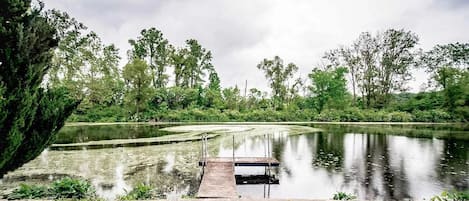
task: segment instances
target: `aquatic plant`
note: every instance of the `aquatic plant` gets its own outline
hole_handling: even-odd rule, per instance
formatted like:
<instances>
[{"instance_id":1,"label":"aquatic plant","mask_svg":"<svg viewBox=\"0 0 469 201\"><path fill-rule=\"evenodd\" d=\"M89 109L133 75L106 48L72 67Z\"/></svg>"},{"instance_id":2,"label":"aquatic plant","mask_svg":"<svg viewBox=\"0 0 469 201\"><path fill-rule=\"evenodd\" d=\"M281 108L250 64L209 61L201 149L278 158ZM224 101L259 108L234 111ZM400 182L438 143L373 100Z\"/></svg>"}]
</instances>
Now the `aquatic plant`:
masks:
<instances>
[{"instance_id":1,"label":"aquatic plant","mask_svg":"<svg viewBox=\"0 0 469 201\"><path fill-rule=\"evenodd\" d=\"M356 196L355 195L343 192L338 192L333 195L333 200L352 200L356 199Z\"/></svg>"},{"instance_id":2,"label":"aquatic plant","mask_svg":"<svg viewBox=\"0 0 469 201\"><path fill-rule=\"evenodd\" d=\"M45 186L36 185L20 184L19 188L15 189L12 193L8 194L5 198L9 200L26 199L33 199L44 198L48 196L49 195L47 187Z\"/></svg>"},{"instance_id":3,"label":"aquatic plant","mask_svg":"<svg viewBox=\"0 0 469 201\"><path fill-rule=\"evenodd\" d=\"M151 186L141 183L141 184L136 185L133 189L124 196L120 197L119 200L145 200L153 198L153 191Z\"/></svg>"},{"instance_id":4,"label":"aquatic plant","mask_svg":"<svg viewBox=\"0 0 469 201\"><path fill-rule=\"evenodd\" d=\"M54 182L50 188L50 192L53 197L57 199L58 198L72 198L76 199L91 198L96 196L95 191L95 190L89 182L85 180L75 179L67 177L66 177L62 179Z\"/></svg>"},{"instance_id":5,"label":"aquatic plant","mask_svg":"<svg viewBox=\"0 0 469 201\"><path fill-rule=\"evenodd\" d=\"M435 196L431 198L431 201L465 201L469 200L469 191L458 191L452 190L454 191L444 191L439 195Z\"/></svg>"}]
</instances>

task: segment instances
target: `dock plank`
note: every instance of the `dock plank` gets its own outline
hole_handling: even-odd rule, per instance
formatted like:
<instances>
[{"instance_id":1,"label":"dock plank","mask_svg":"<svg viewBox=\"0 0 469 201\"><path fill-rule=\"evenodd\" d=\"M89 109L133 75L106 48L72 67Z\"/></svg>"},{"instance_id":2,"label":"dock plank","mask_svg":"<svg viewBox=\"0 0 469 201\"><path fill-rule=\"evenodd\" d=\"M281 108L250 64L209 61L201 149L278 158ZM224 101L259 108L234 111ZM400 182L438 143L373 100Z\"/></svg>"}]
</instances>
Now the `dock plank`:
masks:
<instances>
[{"instance_id":1,"label":"dock plank","mask_svg":"<svg viewBox=\"0 0 469 201\"><path fill-rule=\"evenodd\" d=\"M238 196L236 188L236 184L233 167L233 162L219 161L211 161L206 165L204 174L197 194L197 198L237 198Z\"/></svg>"}]
</instances>

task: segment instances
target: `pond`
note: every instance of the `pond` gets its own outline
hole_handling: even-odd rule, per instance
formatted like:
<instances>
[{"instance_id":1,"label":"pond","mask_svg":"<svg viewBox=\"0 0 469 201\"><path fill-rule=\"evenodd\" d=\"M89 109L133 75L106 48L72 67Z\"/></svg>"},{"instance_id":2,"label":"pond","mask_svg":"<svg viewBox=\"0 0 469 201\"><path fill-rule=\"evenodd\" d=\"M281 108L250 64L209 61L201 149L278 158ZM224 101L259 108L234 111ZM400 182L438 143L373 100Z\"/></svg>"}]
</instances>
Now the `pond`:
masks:
<instances>
[{"instance_id":1,"label":"pond","mask_svg":"<svg viewBox=\"0 0 469 201\"><path fill-rule=\"evenodd\" d=\"M148 124L138 125L112 125L68 126L62 129L55 144L45 151L37 158L5 176L0 185L2 189L11 188L21 182L44 183L65 176L79 177L89 179L97 189L99 195L108 199L113 199L139 183L145 183L154 186L163 198L175 198L185 195L193 196L197 192L202 170L197 166L201 155L200 134L209 133L208 147L210 156L232 157L234 151L235 156L261 157L270 154L280 161L280 167L272 169L275 177L279 180L279 184L241 184L237 186L238 193L243 197L260 198L266 197L275 198L323 199L331 198L334 193L341 191L356 194L360 199L377 200L427 199L448 189L469 190L469 128L468 124L450 125L424 125L328 124L276 125L260 124L238 125L234 124L218 125L156 125ZM235 173L241 175L264 174L265 168L237 167Z\"/></svg>"}]
</instances>

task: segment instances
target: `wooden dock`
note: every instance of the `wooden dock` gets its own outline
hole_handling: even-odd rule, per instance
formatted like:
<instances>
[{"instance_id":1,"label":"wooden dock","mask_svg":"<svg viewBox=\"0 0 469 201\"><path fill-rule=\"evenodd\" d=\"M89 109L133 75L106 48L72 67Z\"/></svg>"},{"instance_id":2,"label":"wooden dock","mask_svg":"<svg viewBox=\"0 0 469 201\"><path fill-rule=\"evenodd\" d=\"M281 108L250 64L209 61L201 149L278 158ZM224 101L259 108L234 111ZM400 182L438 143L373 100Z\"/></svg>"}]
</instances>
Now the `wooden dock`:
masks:
<instances>
[{"instance_id":1,"label":"wooden dock","mask_svg":"<svg viewBox=\"0 0 469 201\"><path fill-rule=\"evenodd\" d=\"M234 163L234 166L261 166L266 167L270 165L272 167L277 167L280 165L279 161L274 158L268 157L235 157L233 161L233 157L210 157L206 159L206 163L210 163L227 162ZM204 161L199 161L199 166L203 165Z\"/></svg>"},{"instance_id":2,"label":"wooden dock","mask_svg":"<svg viewBox=\"0 0 469 201\"><path fill-rule=\"evenodd\" d=\"M197 194L197 198L239 198L236 189L236 181L234 173L234 166L259 166L270 167L279 166L279 161L273 158L265 157L234 157L236 158L228 157L210 157L203 161L199 161L199 165L201 166L205 165L203 177Z\"/></svg>"}]
</instances>

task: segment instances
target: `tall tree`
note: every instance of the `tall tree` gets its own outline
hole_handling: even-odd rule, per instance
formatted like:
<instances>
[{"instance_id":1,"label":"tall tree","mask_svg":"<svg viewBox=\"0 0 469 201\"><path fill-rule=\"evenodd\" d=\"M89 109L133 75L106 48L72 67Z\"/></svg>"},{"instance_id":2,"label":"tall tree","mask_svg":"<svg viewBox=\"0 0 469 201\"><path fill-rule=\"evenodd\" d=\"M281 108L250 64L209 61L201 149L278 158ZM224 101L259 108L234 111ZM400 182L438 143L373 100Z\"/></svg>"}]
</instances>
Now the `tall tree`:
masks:
<instances>
[{"instance_id":1,"label":"tall tree","mask_svg":"<svg viewBox=\"0 0 469 201\"><path fill-rule=\"evenodd\" d=\"M214 71L212 71L209 76L209 83L207 89L205 90L206 92L205 97L206 95L206 106L210 108L220 108L222 104L221 88L220 84L220 80L217 73Z\"/></svg>"},{"instance_id":2,"label":"tall tree","mask_svg":"<svg viewBox=\"0 0 469 201\"><path fill-rule=\"evenodd\" d=\"M122 90L123 82L121 78L118 66L119 61L118 50L114 45L105 45L101 40L97 34L92 31L88 31L86 26L71 17L67 13L54 10L46 11L46 13L52 24L57 30L58 36L64 39L59 42L58 47L54 52L51 70L48 74L48 85L53 86L63 86L70 90L75 97L83 100L78 109L86 108L97 105L108 105L119 102L122 98Z\"/></svg>"},{"instance_id":3,"label":"tall tree","mask_svg":"<svg viewBox=\"0 0 469 201\"><path fill-rule=\"evenodd\" d=\"M239 109L239 103L241 99L240 91L238 87L236 85L235 87L231 87L223 89L222 93L223 93L224 104L226 109L237 110Z\"/></svg>"},{"instance_id":4,"label":"tall tree","mask_svg":"<svg viewBox=\"0 0 469 201\"><path fill-rule=\"evenodd\" d=\"M465 69L469 68L469 43L451 43L449 44L441 45L437 45L429 51L425 52L422 56L420 60L421 64L425 67L428 72L433 73L440 68L450 66L461 69Z\"/></svg>"},{"instance_id":5,"label":"tall tree","mask_svg":"<svg viewBox=\"0 0 469 201\"><path fill-rule=\"evenodd\" d=\"M420 58L420 64L424 67L427 72L431 74L433 81L438 81L438 72L441 68L445 68L450 67L459 69L464 70L469 68L469 43L451 43L449 44L441 45L437 45L430 50L424 53ZM444 84L443 86L439 85L444 88ZM438 82L435 84L439 84Z\"/></svg>"},{"instance_id":6,"label":"tall tree","mask_svg":"<svg viewBox=\"0 0 469 201\"><path fill-rule=\"evenodd\" d=\"M145 61L138 58L135 58L126 65L123 70L123 77L127 86L127 90L125 99L127 104L132 108L132 114L135 114L136 121L140 121L140 114L145 108L146 103L149 99L149 97L151 90L150 88L152 79L149 73L149 68Z\"/></svg>"},{"instance_id":7,"label":"tall tree","mask_svg":"<svg viewBox=\"0 0 469 201\"><path fill-rule=\"evenodd\" d=\"M406 90L405 85L411 78L410 70L414 66L416 53L413 49L419 40L417 35L409 31L389 29L382 34L377 36L380 40L379 50L381 50L379 59L378 80L379 89L378 93L379 95L378 104L382 107L387 106L391 98L391 93L397 91L402 91Z\"/></svg>"},{"instance_id":8,"label":"tall tree","mask_svg":"<svg viewBox=\"0 0 469 201\"><path fill-rule=\"evenodd\" d=\"M61 39L58 44L58 48L55 49L52 61L51 69L48 74L48 84L55 87L60 86L66 87L76 98L83 99L84 95L83 91L84 86L82 80L81 72L82 68L85 64L84 48L89 44L87 32L87 27L66 13L56 10L51 10L46 12L46 14L51 24L57 30L57 34Z\"/></svg>"},{"instance_id":9,"label":"tall tree","mask_svg":"<svg viewBox=\"0 0 469 201\"><path fill-rule=\"evenodd\" d=\"M457 113L466 119L469 119L469 70L461 69L453 67L442 67L437 70L435 78L438 84L443 88L443 92L445 99L445 105L450 113Z\"/></svg>"},{"instance_id":10,"label":"tall tree","mask_svg":"<svg viewBox=\"0 0 469 201\"><path fill-rule=\"evenodd\" d=\"M349 78L351 82L352 88L352 104L356 106L357 92L357 85L359 81L360 77L360 73L359 71L361 67L360 64L360 60L358 44L356 43L349 47L341 46L340 48L332 50L326 53L323 58L328 59L331 63L332 66L347 66L349 74Z\"/></svg>"},{"instance_id":11,"label":"tall tree","mask_svg":"<svg viewBox=\"0 0 469 201\"><path fill-rule=\"evenodd\" d=\"M289 103L296 98L300 96L299 93L303 88L304 90L304 83L301 77L299 77L295 79L292 84L288 89L287 102Z\"/></svg>"},{"instance_id":12,"label":"tall tree","mask_svg":"<svg viewBox=\"0 0 469 201\"><path fill-rule=\"evenodd\" d=\"M318 69L313 69L309 76L311 80L311 86L309 87L314 105L319 114L326 106L330 108L342 108L346 105L347 95L346 81L345 74L347 73L347 69L343 67L338 67L340 68L322 70Z\"/></svg>"},{"instance_id":13,"label":"tall tree","mask_svg":"<svg viewBox=\"0 0 469 201\"><path fill-rule=\"evenodd\" d=\"M207 50L200 45L197 40L193 39L188 39L190 40L186 40L186 44L185 51L182 52L186 54L184 61L184 66L182 70L182 78L183 76L182 85L184 87L195 88L203 82L203 77L209 72L213 72L213 66L211 62L212 56L211 52Z\"/></svg>"},{"instance_id":14,"label":"tall tree","mask_svg":"<svg viewBox=\"0 0 469 201\"><path fill-rule=\"evenodd\" d=\"M91 106L98 105L108 106L119 102L123 91L122 87L123 83L118 66L120 58L118 55L118 49L113 45L107 45L102 44L101 39L92 31L88 36L85 44L82 49L82 52L84 60L84 65L80 69L80 73L81 77L78 81L82 83L83 88L80 90L84 92L84 103Z\"/></svg>"},{"instance_id":15,"label":"tall tree","mask_svg":"<svg viewBox=\"0 0 469 201\"><path fill-rule=\"evenodd\" d=\"M164 38L162 32L154 28L148 29L143 29L140 34L141 34L136 40L130 39L129 42L133 49L129 53L130 58L138 58L147 61L152 73L152 83L155 88L162 88L166 86L168 78L168 76L165 72L166 68L170 63L170 59L173 47L169 43L167 39Z\"/></svg>"},{"instance_id":16,"label":"tall tree","mask_svg":"<svg viewBox=\"0 0 469 201\"><path fill-rule=\"evenodd\" d=\"M368 32L362 33L356 41L349 47L344 46L326 53L324 57L330 61L332 66L346 66L349 70L352 85L354 101L358 93L360 93L365 107L386 107L389 103L393 92L406 90L405 85L407 81L411 78L410 70L415 62L415 57L416 53L413 49L418 42L418 37L410 31L390 29L383 32L380 32L374 36Z\"/></svg>"},{"instance_id":17,"label":"tall tree","mask_svg":"<svg viewBox=\"0 0 469 201\"><path fill-rule=\"evenodd\" d=\"M174 69L175 83L174 83L176 87L180 87L182 85L183 73L184 68L186 60L187 50L188 49L183 48L179 49L174 49L170 57L170 62Z\"/></svg>"},{"instance_id":18,"label":"tall tree","mask_svg":"<svg viewBox=\"0 0 469 201\"><path fill-rule=\"evenodd\" d=\"M279 56L275 56L272 60L265 59L258 64L257 68L264 71L265 76L268 80L269 83L272 90L272 96L276 107L281 106L278 104L283 104L287 97L288 89L288 80L292 78L294 74L299 68L293 63L289 63L285 65L283 61Z\"/></svg>"},{"instance_id":19,"label":"tall tree","mask_svg":"<svg viewBox=\"0 0 469 201\"><path fill-rule=\"evenodd\" d=\"M40 14L44 4L40 3L40 8L31 8L31 1L19 0L3 1L0 10L0 65L1 69L0 75L0 178L8 171L12 170L33 159L38 155L52 142L55 135L63 125L66 119L79 103L69 97L66 91L62 89L45 89L40 87L45 75L48 71L53 48L57 46L58 38L56 31L48 19Z\"/></svg>"},{"instance_id":20,"label":"tall tree","mask_svg":"<svg viewBox=\"0 0 469 201\"><path fill-rule=\"evenodd\" d=\"M422 54L421 63L431 75L436 86L442 90L445 98L445 105L449 112L461 117L467 121L469 117L469 48L469 43L452 43L454 44L438 45L431 50Z\"/></svg>"}]
</instances>

